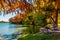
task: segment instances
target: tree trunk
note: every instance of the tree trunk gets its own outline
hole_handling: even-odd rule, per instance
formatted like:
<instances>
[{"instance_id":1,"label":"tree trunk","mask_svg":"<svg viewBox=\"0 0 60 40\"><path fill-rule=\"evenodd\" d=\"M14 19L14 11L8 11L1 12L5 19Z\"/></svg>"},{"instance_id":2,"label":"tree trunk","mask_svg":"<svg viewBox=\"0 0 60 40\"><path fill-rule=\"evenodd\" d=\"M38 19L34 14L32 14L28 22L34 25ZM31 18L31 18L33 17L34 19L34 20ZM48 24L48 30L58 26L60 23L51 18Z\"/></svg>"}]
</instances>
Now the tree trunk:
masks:
<instances>
[{"instance_id":1,"label":"tree trunk","mask_svg":"<svg viewBox=\"0 0 60 40\"><path fill-rule=\"evenodd\" d=\"M53 25L54 30L57 30L58 26L58 10L56 10L55 19L55 23Z\"/></svg>"},{"instance_id":2,"label":"tree trunk","mask_svg":"<svg viewBox=\"0 0 60 40\"><path fill-rule=\"evenodd\" d=\"M56 18L55 23L57 26L58 28L58 10L56 10Z\"/></svg>"}]
</instances>

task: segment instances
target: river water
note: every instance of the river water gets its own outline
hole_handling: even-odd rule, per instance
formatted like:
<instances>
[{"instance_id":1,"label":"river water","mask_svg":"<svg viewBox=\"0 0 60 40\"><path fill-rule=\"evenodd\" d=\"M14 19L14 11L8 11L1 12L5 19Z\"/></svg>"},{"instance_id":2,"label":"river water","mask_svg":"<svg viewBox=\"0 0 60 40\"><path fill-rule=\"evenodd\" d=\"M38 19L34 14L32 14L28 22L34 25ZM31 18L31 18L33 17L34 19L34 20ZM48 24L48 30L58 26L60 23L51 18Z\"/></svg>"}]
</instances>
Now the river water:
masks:
<instances>
[{"instance_id":1,"label":"river water","mask_svg":"<svg viewBox=\"0 0 60 40\"><path fill-rule=\"evenodd\" d=\"M22 25L18 25L7 23L0 23L0 37L6 37L6 35L10 35L18 32L18 30L21 34L22 32L23 31L19 29L22 28Z\"/></svg>"}]
</instances>

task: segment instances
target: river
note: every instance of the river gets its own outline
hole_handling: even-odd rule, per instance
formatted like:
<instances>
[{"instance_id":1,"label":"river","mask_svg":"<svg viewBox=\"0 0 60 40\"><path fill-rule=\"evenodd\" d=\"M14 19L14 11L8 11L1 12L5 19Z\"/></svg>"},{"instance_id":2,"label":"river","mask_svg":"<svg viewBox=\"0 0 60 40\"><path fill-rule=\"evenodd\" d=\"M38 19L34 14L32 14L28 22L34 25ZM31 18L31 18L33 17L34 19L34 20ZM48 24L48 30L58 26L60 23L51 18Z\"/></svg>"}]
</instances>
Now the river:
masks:
<instances>
[{"instance_id":1,"label":"river","mask_svg":"<svg viewBox=\"0 0 60 40\"><path fill-rule=\"evenodd\" d=\"M21 34L22 32L22 30L20 30L22 27L22 25L18 25L7 23L0 23L0 37L6 37L6 35L9 35L17 33L19 31Z\"/></svg>"}]
</instances>

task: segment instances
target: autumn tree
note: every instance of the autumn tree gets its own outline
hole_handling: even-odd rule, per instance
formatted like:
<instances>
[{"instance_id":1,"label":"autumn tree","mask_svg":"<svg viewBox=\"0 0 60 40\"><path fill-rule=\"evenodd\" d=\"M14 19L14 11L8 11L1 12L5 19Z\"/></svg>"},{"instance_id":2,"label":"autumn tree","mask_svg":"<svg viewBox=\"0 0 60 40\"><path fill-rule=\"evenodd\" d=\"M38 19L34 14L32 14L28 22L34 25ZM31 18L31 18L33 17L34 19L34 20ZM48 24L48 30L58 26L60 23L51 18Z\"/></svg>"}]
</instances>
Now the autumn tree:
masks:
<instances>
[{"instance_id":1,"label":"autumn tree","mask_svg":"<svg viewBox=\"0 0 60 40\"><path fill-rule=\"evenodd\" d=\"M15 12L16 13L17 12L17 16L15 16L15 18L13 20L16 20L16 22L19 22L18 19L22 21L22 18L24 20L24 19L28 19L28 21L30 21L29 24L30 24L31 21L32 21L32 23L34 22L32 20L34 20L36 18L36 21L34 21L39 23L39 26L41 23L42 22L42 19L39 18L42 18L41 16L40 11L44 16L43 16L44 18L43 19L48 19L48 18L51 19L56 25L57 26L57 17L58 17L58 13L57 12L59 11L57 10L57 4L58 4L57 0L34 0L34 4L29 3L26 0L2 0L0 1L0 11L3 11L4 12L4 14L7 14L10 13L11 11L12 13ZM34 14L32 15L33 16L33 18L31 16L29 16L29 13ZM20 9L21 10L21 15L20 12L17 9ZM31 20L30 17L33 19ZM12 21L11 19L10 21ZM44 23L42 23L43 25ZM37 16L40 16L40 17ZM57 4L56 3L57 3ZM39 20L38 20L39 19ZM13 21L14 22L14 21ZM38 21L39 21L39 22ZM28 23L27 23L28 24ZM33 24L32 25L33 25Z\"/></svg>"}]
</instances>

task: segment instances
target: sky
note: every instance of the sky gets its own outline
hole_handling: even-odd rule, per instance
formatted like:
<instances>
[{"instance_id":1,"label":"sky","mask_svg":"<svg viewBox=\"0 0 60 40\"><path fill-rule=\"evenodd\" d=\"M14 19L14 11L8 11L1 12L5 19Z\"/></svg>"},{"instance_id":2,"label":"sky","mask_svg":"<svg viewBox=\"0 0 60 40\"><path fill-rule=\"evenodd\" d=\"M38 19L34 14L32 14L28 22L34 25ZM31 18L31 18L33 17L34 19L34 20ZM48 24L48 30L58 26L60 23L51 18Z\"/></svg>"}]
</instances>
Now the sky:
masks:
<instances>
[{"instance_id":1,"label":"sky","mask_svg":"<svg viewBox=\"0 0 60 40\"><path fill-rule=\"evenodd\" d=\"M16 14L14 12L13 15L10 13L6 15L3 16L4 12L2 10L0 13L0 21L4 21L9 22L9 19L12 17L16 16ZM27 1L29 4L28 0ZM19 12L21 12L20 10ZM33 0L32 1L33 3ZM31 1L30 0L30 2L31 2ZM18 10L19 10L19 9L18 8Z\"/></svg>"},{"instance_id":2,"label":"sky","mask_svg":"<svg viewBox=\"0 0 60 40\"><path fill-rule=\"evenodd\" d=\"M3 12L1 16L0 14L0 21L4 21L9 22L9 20L12 16L13 17L17 15L13 13L13 15L10 13L6 15L3 16Z\"/></svg>"}]
</instances>

